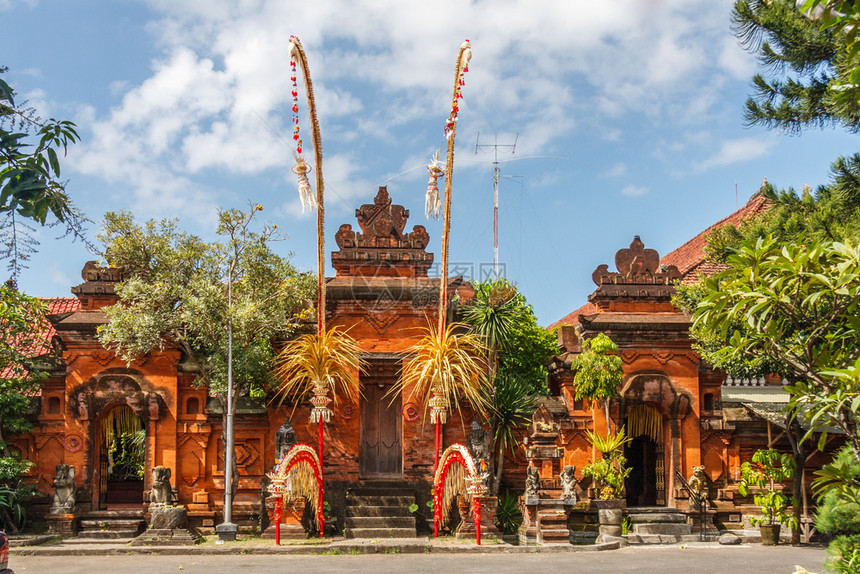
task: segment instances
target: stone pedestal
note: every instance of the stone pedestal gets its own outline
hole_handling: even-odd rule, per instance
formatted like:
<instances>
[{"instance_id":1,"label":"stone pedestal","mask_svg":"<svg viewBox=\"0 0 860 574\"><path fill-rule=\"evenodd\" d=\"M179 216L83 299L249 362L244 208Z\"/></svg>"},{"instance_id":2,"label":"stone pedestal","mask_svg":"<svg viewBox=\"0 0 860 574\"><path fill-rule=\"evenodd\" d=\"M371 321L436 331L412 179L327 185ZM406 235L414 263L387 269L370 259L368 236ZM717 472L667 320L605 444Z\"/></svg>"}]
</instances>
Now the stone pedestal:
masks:
<instances>
[{"instance_id":1,"label":"stone pedestal","mask_svg":"<svg viewBox=\"0 0 860 574\"><path fill-rule=\"evenodd\" d=\"M524 520L518 532L519 542L525 544L569 543L570 535L567 523L570 512L574 505L561 499L529 499L522 500L520 505Z\"/></svg>"},{"instance_id":2,"label":"stone pedestal","mask_svg":"<svg viewBox=\"0 0 860 574\"><path fill-rule=\"evenodd\" d=\"M476 534L475 519L474 512L475 508L474 501L476 498L480 501L481 515L481 532L482 538L491 537L501 538L501 534L495 524L496 512L498 504L497 497L484 496L482 497L474 497L466 518L461 521L455 534L455 538L460 539L476 539Z\"/></svg>"},{"instance_id":3,"label":"stone pedestal","mask_svg":"<svg viewBox=\"0 0 860 574\"><path fill-rule=\"evenodd\" d=\"M307 504L306 497L297 497L290 503L286 504L282 512L280 528L280 538L304 539L308 537L308 533L302 523ZM276 539L276 518L274 515L273 505L267 503L267 508L269 511L269 527L261 534L261 538L268 539Z\"/></svg>"},{"instance_id":4,"label":"stone pedestal","mask_svg":"<svg viewBox=\"0 0 860 574\"><path fill-rule=\"evenodd\" d=\"M599 535L597 539L598 543L612 540L621 537L622 531L623 509L626 502L622 499L614 499L610 500L595 500L591 503L598 509L599 527Z\"/></svg>"},{"instance_id":5,"label":"stone pedestal","mask_svg":"<svg viewBox=\"0 0 860 574\"><path fill-rule=\"evenodd\" d=\"M130 543L135 546L180 545L196 545L199 539L187 529L188 519L188 513L186 507L174 506L156 506L151 507L150 527Z\"/></svg>"},{"instance_id":6,"label":"stone pedestal","mask_svg":"<svg viewBox=\"0 0 860 574\"><path fill-rule=\"evenodd\" d=\"M46 520L49 533L65 537L75 536L79 530L78 519L78 515L74 513L66 514L50 514L46 516Z\"/></svg>"}]
</instances>

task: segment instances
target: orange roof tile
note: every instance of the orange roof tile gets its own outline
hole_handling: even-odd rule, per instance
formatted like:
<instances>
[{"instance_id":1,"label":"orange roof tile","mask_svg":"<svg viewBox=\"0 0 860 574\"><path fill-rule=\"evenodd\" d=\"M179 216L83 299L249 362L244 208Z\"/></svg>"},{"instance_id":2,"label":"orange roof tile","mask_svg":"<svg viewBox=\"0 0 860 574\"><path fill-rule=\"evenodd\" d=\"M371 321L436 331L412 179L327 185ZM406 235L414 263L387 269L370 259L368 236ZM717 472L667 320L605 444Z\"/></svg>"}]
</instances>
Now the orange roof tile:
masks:
<instances>
[{"instance_id":1,"label":"orange roof tile","mask_svg":"<svg viewBox=\"0 0 860 574\"><path fill-rule=\"evenodd\" d=\"M744 221L765 211L769 208L769 201L760 193L755 193L743 207L709 227L676 249L661 258L661 264L677 266L682 275L682 282L688 284L696 282L700 276L710 276L724 269L723 265L706 260L704 250L707 244L707 236L716 229L728 224L738 225Z\"/></svg>"},{"instance_id":2,"label":"orange roof tile","mask_svg":"<svg viewBox=\"0 0 860 574\"><path fill-rule=\"evenodd\" d=\"M80 308L80 300L74 297L61 297L57 298L39 298L39 300L47 306L47 315L53 315L76 311ZM56 331L51 323L47 322L47 326L43 331L37 334L33 343L29 345L27 349L23 349L22 352L37 355L45 354L44 350L50 347L52 339L56 335ZM8 367L0 373L0 379L7 378L11 375L11 367Z\"/></svg>"}]
</instances>

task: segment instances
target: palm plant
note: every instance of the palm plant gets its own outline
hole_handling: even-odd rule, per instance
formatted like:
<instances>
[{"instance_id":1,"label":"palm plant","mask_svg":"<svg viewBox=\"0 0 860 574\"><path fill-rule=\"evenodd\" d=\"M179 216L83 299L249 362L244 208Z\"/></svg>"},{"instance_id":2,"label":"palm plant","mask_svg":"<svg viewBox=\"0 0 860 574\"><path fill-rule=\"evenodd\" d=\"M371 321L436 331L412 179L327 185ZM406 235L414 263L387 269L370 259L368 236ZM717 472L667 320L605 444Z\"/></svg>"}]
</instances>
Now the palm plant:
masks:
<instances>
[{"instance_id":1,"label":"palm plant","mask_svg":"<svg viewBox=\"0 0 860 574\"><path fill-rule=\"evenodd\" d=\"M475 285L475 297L462 309L463 321L470 325L470 330L484 339L485 346L488 351L490 375L492 380L498 368L498 358L499 348L505 344L516 325L521 321L526 320L524 299L514 286L503 279L481 283Z\"/></svg>"},{"instance_id":2,"label":"palm plant","mask_svg":"<svg viewBox=\"0 0 860 574\"><path fill-rule=\"evenodd\" d=\"M358 342L346 332L336 327L317 335L306 334L288 342L276 358L276 374L282 382L278 392L282 400L288 397L294 399L297 404L310 394L313 407L310 417L311 422L321 423L330 421L331 410L327 407L330 402L338 403L338 393L355 402L359 392L356 373L363 368ZM319 444L319 453L322 457L322 428L320 425Z\"/></svg>"},{"instance_id":3,"label":"palm plant","mask_svg":"<svg viewBox=\"0 0 860 574\"><path fill-rule=\"evenodd\" d=\"M466 399L475 411L484 415L487 409L485 395L482 391L482 382L485 376L485 365L479 358L485 351L480 337L464 332L463 324L451 323L440 334L432 324L425 331L423 336L407 351L410 355L403 368L402 376L392 391L402 390L409 393L409 397L424 405L425 409L430 408L430 419L432 424L444 424L447 420L447 412L452 403L460 411L461 397Z\"/></svg>"},{"instance_id":4,"label":"palm plant","mask_svg":"<svg viewBox=\"0 0 860 574\"><path fill-rule=\"evenodd\" d=\"M529 381L506 371L497 374L494 384L488 384L483 387L488 408L492 440L491 451L493 460L491 493L497 493L501 482L506 451L514 452L519 443L514 433L515 429L522 427L528 423L536 408L538 393Z\"/></svg>"},{"instance_id":5,"label":"palm plant","mask_svg":"<svg viewBox=\"0 0 860 574\"><path fill-rule=\"evenodd\" d=\"M621 452L621 448L631 440L627 435L623 426L617 433L608 433L605 437L588 430L586 431L587 437L596 450L600 451L602 456L601 460L591 462L582 469L583 476L592 477L595 482L599 500L607 500L620 497L624 490L624 483L632 469L626 467L627 461Z\"/></svg>"}]
</instances>

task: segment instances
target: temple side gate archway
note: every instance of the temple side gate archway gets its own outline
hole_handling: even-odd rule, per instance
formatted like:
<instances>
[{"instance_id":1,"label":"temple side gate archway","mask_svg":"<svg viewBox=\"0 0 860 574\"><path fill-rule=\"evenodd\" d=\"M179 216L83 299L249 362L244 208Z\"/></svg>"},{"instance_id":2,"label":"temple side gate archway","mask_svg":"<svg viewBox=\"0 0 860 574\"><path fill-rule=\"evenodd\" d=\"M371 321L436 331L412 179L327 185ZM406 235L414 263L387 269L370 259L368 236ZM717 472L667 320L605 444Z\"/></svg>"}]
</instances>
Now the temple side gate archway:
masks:
<instances>
[{"instance_id":1,"label":"temple side gate archway","mask_svg":"<svg viewBox=\"0 0 860 574\"><path fill-rule=\"evenodd\" d=\"M305 465L309 467L314 476L316 489L315 493L316 499L315 509L320 538L324 536L325 521L323 509L323 494L322 469L318 455L312 447L300 443L293 446L278 464L274 472L268 475L271 480L268 490L275 497L274 506L276 528L275 533L276 545L280 545L280 534L281 514L283 506L284 498L288 492L293 492L294 487L292 483L288 485L291 471L301 465ZM303 485L302 490L311 485Z\"/></svg>"},{"instance_id":2,"label":"temple side gate archway","mask_svg":"<svg viewBox=\"0 0 860 574\"><path fill-rule=\"evenodd\" d=\"M479 473L468 449L463 444L455 443L447 448L441 456L434 479L434 537L438 537L438 530L442 517L442 511L444 495L445 480L452 464L456 463L462 466L466 473L467 492L472 496L472 502L474 506L474 520L476 531L476 544L481 545L481 505L480 498L486 494L487 488L484 484L484 477Z\"/></svg>"}]
</instances>

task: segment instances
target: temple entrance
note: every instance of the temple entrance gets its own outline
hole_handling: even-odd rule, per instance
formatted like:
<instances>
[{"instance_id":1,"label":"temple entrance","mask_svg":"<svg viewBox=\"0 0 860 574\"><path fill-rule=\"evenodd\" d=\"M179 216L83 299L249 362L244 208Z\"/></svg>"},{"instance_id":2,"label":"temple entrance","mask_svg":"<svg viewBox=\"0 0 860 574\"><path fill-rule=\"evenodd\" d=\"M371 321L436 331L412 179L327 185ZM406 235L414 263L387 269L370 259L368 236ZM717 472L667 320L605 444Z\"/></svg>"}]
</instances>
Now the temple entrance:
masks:
<instances>
[{"instance_id":1,"label":"temple entrance","mask_svg":"<svg viewBox=\"0 0 860 574\"><path fill-rule=\"evenodd\" d=\"M143 504L146 431L142 421L128 405L122 404L113 408L104 415L99 426L99 508L105 508L109 505L138 505Z\"/></svg>"},{"instance_id":2,"label":"temple entrance","mask_svg":"<svg viewBox=\"0 0 860 574\"><path fill-rule=\"evenodd\" d=\"M662 416L658 410L651 405L640 404L633 407L629 412L626 426L629 435L632 439L625 448L625 456L631 472L625 482L626 498L628 507L661 506L666 505L664 454L662 438Z\"/></svg>"},{"instance_id":3,"label":"temple entrance","mask_svg":"<svg viewBox=\"0 0 860 574\"><path fill-rule=\"evenodd\" d=\"M402 433L401 396L399 392L395 395L388 394L399 375L400 360L370 359L366 372L359 375L363 394L362 398L360 428L359 471L361 479L398 479L402 477Z\"/></svg>"}]
</instances>

